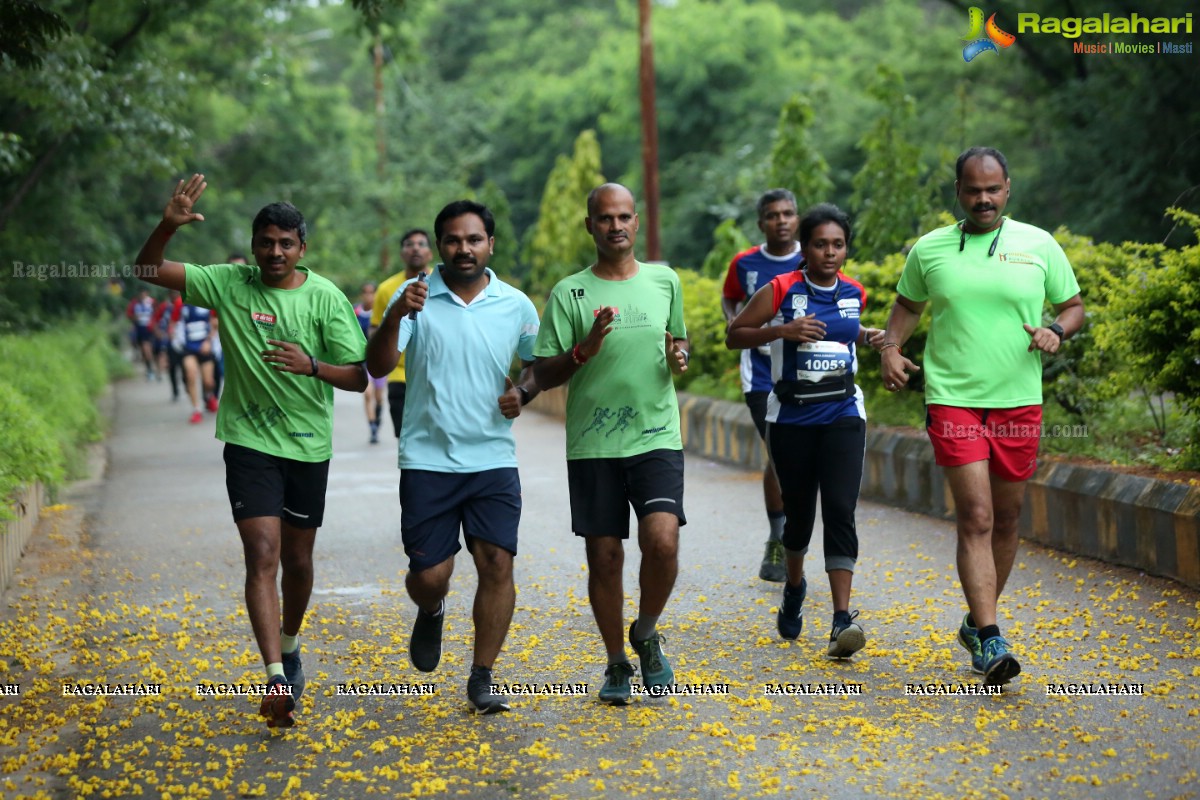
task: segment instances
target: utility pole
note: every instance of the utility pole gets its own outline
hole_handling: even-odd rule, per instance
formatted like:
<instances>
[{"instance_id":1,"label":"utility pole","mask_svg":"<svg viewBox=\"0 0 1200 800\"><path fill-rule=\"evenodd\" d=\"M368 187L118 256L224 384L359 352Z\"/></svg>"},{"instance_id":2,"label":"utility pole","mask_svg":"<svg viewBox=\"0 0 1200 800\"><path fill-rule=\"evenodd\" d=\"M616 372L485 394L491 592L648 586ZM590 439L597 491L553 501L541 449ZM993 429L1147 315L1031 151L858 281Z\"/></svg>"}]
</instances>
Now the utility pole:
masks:
<instances>
[{"instance_id":1,"label":"utility pole","mask_svg":"<svg viewBox=\"0 0 1200 800\"><path fill-rule=\"evenodd\" d=\"M385 186L386 176L386 145L385 112L382 74L384 63L384 50L381 33L377 29L374 39L374 76L377 162L377 177L378 185L381 190ZM380 208L380 275L386 275L390 272L389 263L388 241L389 237L387 204L381 201Z\"/></svg>"},{"instance_id":2,"label":"utility pole","mask_svg":"<svg viewBox=\"0 0 1200 800\"><path fill-rule=\"evenodd\" d=\"M659 194L658 151L653 50L651 26L651 0L639 0L640 66L639 78L642 127L642 152L646 214L643 228L647 245L647 258L651 261L662 261L659 234Z\"/></svg>"}]
</instances>

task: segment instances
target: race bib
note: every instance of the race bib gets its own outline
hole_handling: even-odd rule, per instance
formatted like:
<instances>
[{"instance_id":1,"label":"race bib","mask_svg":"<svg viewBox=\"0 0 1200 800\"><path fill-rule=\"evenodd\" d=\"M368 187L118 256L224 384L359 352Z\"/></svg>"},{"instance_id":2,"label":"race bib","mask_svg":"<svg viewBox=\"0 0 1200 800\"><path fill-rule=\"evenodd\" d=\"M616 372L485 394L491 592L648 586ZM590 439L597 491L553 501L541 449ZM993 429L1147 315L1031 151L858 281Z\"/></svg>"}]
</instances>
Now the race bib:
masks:
<instances>
[{"instance_id":1,"label":"race bib","mask_svg":"<svg viewBox=\"0 0 1200 800\"><path fill-rule=\"evenodd\" d=\"M853 361L848 344L830 341L820 341L811 343L799 343L796 348L796 371L794 379L800 381L817 382L825 379L843 376L849 373Z\"/></svg>"}]
</instances>

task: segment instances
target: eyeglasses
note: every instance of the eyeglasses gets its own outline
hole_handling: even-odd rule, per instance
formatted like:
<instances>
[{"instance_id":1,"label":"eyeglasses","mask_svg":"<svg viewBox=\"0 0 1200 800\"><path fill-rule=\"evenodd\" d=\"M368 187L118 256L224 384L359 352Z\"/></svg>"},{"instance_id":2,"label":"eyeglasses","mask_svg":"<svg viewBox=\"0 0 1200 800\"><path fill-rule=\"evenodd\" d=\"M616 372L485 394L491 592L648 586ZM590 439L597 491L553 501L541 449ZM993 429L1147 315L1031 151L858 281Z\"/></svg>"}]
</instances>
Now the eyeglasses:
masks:
<instances>
[{"instance_id":1,"label":"eyeglasses","mask_svg":"<svg viewBox=\"0 0 1200 800\"><path fill-rule=\"evenodd\" d=\"M988 250L988 257L993 257L998 245L998 240L1005 221L1003 217L1000 225L997 229L996 234ZM960 252L964 251L965 245L968 235L964 228L959 227L961 231L960 240Z\"/></svg>"}]
</instances>

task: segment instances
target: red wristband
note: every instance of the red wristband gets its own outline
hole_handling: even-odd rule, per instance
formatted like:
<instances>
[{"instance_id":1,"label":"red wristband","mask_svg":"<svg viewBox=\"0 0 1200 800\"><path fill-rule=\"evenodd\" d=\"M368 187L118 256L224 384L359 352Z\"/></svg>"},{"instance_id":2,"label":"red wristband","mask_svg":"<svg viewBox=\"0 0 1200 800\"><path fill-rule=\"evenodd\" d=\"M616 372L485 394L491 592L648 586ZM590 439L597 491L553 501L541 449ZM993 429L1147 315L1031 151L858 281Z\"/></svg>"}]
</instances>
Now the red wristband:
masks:
<instances>
[{"instance_id":1,"label":"red wristband","mask_svg":"<svg viewBox=\"0 0 1200 800\"><path fill-rule=\"evenodd\" d=\"M584 364L588 361L588 357L584 356L581 351L579 344L576 344L571 352L572 358L576 364L580 365Z\"/></svg>"}]
</instances>

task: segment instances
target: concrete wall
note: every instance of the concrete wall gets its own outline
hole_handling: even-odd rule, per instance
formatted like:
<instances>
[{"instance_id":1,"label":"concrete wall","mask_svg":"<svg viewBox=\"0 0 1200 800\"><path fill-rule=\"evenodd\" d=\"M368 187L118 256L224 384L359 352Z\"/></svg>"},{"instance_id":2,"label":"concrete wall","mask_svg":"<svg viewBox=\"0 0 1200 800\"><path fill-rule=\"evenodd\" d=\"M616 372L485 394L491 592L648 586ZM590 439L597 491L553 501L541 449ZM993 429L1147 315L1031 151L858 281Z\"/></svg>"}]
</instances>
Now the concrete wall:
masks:
<instances>
[{"instance_id":1,"label":"concrete wall","mask_svg":"<svg viewBox=\"0 0 1200 800\"><path fill-rule=\"evenodd\" d=\"M45 495L41 483L21 490L11 507L15 515L15 519L0 522L0 594L6 589L11 579L25 547L37 525Z\"/></svg>"},{"instance_id":2,"label":"concrete wall","mask_svg":"<svg viewBox=\"0 0 1200 800\"><path fill-rule=\"evenodd\" d=\"M1076 554L1138 569L1200 588L1200 487L1152 479L1100 468L1044 459L1029 484L1021 520L1021 535L1030 540ZM953 502L926 435L911 430L868 427L862 497L944 518L953 516ZM744 404L680 394L681 421L685 450L754 470L761 469L767 456ZM562 388L543 393L531 404L533 409L561 417L565 414L565 392Z\"/></svg>"}]
</instances>

